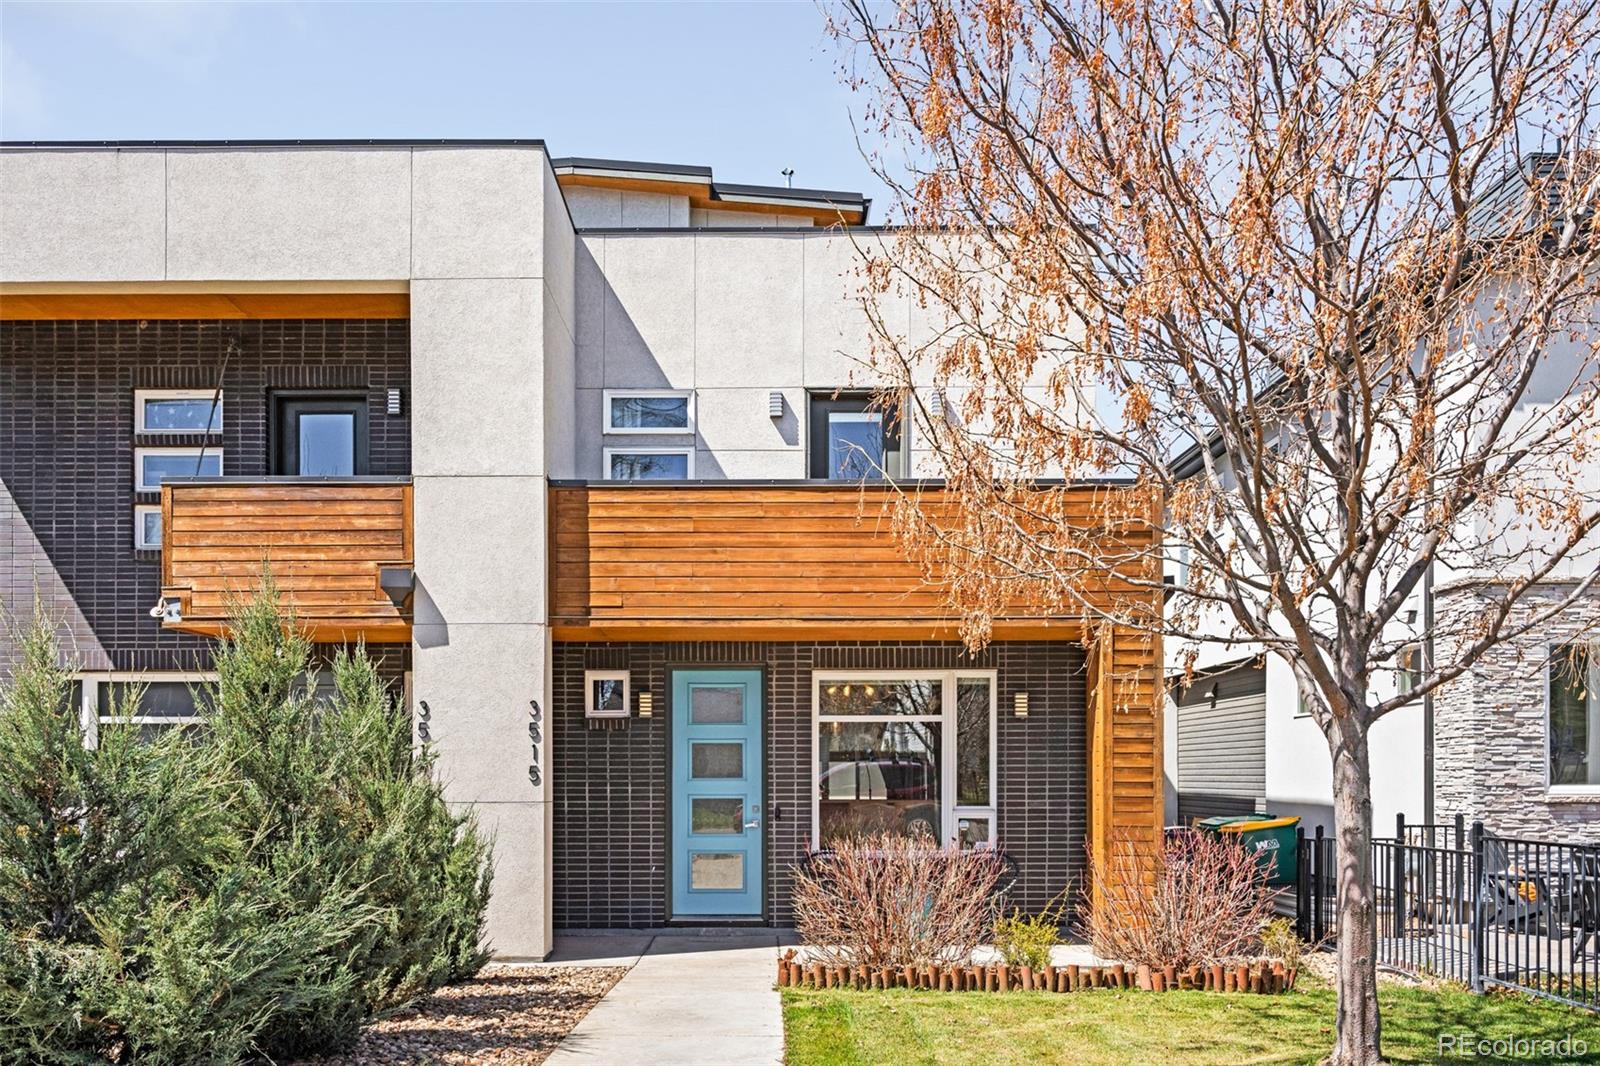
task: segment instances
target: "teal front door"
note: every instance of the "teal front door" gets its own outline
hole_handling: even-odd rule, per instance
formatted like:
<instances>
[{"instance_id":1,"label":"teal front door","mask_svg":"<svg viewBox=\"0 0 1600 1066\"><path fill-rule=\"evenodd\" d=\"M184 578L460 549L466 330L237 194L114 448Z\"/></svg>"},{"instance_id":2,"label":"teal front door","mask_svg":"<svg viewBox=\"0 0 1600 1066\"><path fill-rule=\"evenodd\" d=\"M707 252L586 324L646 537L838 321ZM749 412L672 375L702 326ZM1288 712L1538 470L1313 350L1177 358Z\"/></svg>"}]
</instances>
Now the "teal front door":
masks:
<instances>
[{"instance_id":1,"label":"teal front door","mask_svg":"<svg viewBox=\"0 0 1600 1066\"><path fill-rule=\"evenodd\" d=\"M762 676L760 671L744 669L693 669L672 672L672 735L673 739L671 897L673 917L753 918L761 916L763 879L762 730Z\"/></svg>"}]
</instances>

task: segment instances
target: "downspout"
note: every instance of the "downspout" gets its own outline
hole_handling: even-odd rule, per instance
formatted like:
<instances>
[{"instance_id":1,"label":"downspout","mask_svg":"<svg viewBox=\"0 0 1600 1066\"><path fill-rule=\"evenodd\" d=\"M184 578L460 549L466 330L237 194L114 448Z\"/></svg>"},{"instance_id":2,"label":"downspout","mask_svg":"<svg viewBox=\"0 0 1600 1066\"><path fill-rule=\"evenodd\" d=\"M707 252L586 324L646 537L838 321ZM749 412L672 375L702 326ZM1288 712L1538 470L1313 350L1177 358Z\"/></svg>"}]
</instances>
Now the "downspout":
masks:
<instances>
[{"instance_id":1,"label":"downspout","mask_svg":"<svg viewBox=\"0 0 1600 1066\"><path fill-rule=\"evenodd\" d=\"M1435 820L1434 783L1434 690L1430 689L1423 696L1423 787L1423 823L1431 825ZM1431 560L1423 577L1425 635L1423 645L1422 678L1430 678L1435 659L1434 652L1434 601L1433 586L1434 564Z\"/></svg>"}]
</instances>

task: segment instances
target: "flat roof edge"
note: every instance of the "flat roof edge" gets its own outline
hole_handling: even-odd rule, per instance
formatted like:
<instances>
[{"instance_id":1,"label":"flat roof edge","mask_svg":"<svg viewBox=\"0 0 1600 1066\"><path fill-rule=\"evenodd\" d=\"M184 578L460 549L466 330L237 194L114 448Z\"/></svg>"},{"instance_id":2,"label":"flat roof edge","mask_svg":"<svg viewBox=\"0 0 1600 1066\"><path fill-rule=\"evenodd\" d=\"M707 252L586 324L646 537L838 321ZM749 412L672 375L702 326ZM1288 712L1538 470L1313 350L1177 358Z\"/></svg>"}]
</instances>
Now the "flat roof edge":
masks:
<instances>
[{"instance_id":1,"label":"flat roof edge","mask_svg":"<svg viewBox=\"0 0 1600 1066\"><path fill-rule=\"evenodd\" d=\"M0 150L13 149L224 148L425 147L545 147L545 140L537 138L485 138L397 139L369 138L365 139L246 139L210 140L0 140Z\"/></svg>"}]
</instances>

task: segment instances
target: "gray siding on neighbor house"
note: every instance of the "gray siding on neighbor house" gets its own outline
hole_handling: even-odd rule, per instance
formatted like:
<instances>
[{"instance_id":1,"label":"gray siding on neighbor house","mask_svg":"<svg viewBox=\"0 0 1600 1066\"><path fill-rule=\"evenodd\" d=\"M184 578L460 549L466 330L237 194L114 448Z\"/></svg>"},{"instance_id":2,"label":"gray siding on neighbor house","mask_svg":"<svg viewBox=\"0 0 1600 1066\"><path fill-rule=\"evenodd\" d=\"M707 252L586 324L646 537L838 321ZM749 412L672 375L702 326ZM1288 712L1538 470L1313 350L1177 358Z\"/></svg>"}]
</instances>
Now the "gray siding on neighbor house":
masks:
<instances>
[{"instance_id":1,"label":"gray siding on neighbor house","mask_svg":"<svg viewBox=\"0 0 1600 1066\"><path fill-rule=\"evenodd\" d=\"M1249 665L1198 678L1177 696L1178 818L1184 825L1197 818L1255 812L1266 793L1266 717L1265 672L1260 665Z\"/></svg>"}]
</instances>

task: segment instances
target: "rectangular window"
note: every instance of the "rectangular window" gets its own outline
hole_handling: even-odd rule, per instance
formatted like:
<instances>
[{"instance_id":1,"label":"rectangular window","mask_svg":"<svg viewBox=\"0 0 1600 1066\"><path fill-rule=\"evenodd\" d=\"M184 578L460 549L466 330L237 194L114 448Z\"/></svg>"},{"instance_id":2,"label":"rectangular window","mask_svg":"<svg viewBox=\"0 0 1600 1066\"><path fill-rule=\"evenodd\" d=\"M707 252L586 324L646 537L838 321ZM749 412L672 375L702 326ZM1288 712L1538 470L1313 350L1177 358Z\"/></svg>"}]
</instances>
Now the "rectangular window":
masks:
<instances>
[{"instance_id":1,"label":"rectangular window","mask_svg":"<svg viewBox=\"0 0 1600 1066\"><path fill-rule=\"evenodd\" d=\"M1576 644L1555 647L1549 666L1549 783L1551 787L1589 790L1600 788L1600 646L1592 644Z\"/></svg>"},{"instance_id":2,"label":"rectangular window","mask_svg":"<svg viewBox=\"0 0 1600 1066\"><path fill-rule=\"evenodd\" d=\"M995 814L995 674L965 671L904 675L818 672L814 693L817 780L814 813L815 844L823 849L840 840L869 833L927 834L931 845L992 846Z\"/></svg>"},{"instance_id":3,"label":"rectangular window","mask_svg":"<svg viewBox=\"0 0 1600 1066\"><path fill-rule=\"evenodd\" d=\"M1397 657L1397 692L1402 695L1414 692L1422 680L1422 645L1414 644L1401 649Z\"/></svg>"},{"instance_id":4,"label":"rectangular window","mask_svg":"<svg viewBox=\"0 0 1600 1066\"><path fill-rule=\"evenodd\" d=\"M179 447L135 448L134 489L140 492L158 491L163 480L170 477L219 477L223 471L223 451L219 448Z\"/></svg>"},{"instance_id":5,"label":"rectangular window","mask_svg":"<svg viewBox=\"0 0 1600 1066\"><path fill-rule=\"evenodd\" d=\"M162 546L162 532L161 509L159 505L141 504L134 507L134 548L138 550L160 550Z\"/></svg>"},{"instance_id":6,"label":"rectangular window","mask_svg":"<svg viewBox=\"0 0 1600 1066\"><path fill-rule=\"evenodd\" d=\"M899 478L905 476L908 464L897 405L871 393L813 394L810 403L809 454L809 477L816 479L858 481L865 479Z\"/></svg>"},{"instance_id":7,"label":"rectangular window","mask_svg":"<svg viewBox=\"0 0 1600 1066\"><path fill-rule=\"evenodd\" d=\"M84 726L92 743L97 743L100 729L109 724L124 724L136 727L142 739L153 739L167 729L191 726L203 722L202 707L216 674L201 672L83 674L79 681Z\"/></svg>"},{"instance_id":8,"label":"rectangular window","mask_svg":"<svg viewBox=\"0 0 1600 1066\"><path fill-rule=\"evenodd\" d=\"M274 395L274 472L281 476L316 477L347 477L367 474L369 461L369 423L368 402L365 395L304 392L291 392Z\"/></svg>"},{"instance_id":9,"label":"rectangular window","mask_svg":"<svg viewBox=\"0 0 1600 1066\"><path fill-rule=\"evenodd\" d=\"M622 434L685 434L694 432L694 394L690 391L603 390L605 414L604 432Z\"/></svg>"},{"instance_id":10,"label":"rectangular window","mask_svg":"<svg viewBox=\"0 0 1600 1066\"><path fill-rule=\"evenodd\" d=\"M220 392L209 390L143 389L134 392L135 434L221 433L223 426L222 400Z\"/></svg>"},{"instance_id":11,"label":"rectangular window","mask_svg":"<svg viewBox=\"0 0 1600 1066\"><path fill-rule=\"evenodd\" d=\"M686 480L694 478L694 449L609 449L604 449L604 469L606 480Z\"/></svg>"}]
</instances>

